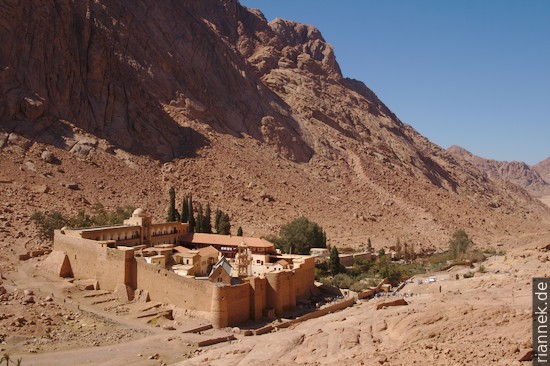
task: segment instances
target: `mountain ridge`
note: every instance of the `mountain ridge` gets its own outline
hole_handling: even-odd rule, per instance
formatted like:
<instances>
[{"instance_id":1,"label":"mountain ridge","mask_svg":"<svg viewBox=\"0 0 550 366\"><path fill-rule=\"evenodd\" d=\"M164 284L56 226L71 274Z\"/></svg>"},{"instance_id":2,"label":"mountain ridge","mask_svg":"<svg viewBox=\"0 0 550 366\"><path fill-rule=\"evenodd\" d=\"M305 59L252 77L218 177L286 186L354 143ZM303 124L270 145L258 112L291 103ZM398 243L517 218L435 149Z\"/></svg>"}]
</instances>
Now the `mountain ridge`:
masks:
<instances>
[{"instance_id":1,"label":"mountain ridge","mask_svg":"<svg viewBox=\"0 0 550 366\"><path fill-rule=\"evenodd\" d=\"M525 189L532 194L536 196L541 196L550 195L550 183L544 179L537 169L537 165L530 166L524 162L516 161L499 161L492 159L487 159L477 156L465 149L457 145L453 145L447 150L452 154L471 163L483 173L492 179L499 179L512 182ZM544 173L544 161L539 163L539 170ZM550 158L545 160L550 161Z\"/></svg>"},{"instance_id":2,"label":"mountain ridge","mask_svg":"<svg viewBox=\"0 0 550 366\"><path fill-rule=\"evenodd\" d=\"M333 49L315 27L278 19L268 22L259 11L246 9L236 1L171 1L159 4L146 0L131 2L98 1L78 4L66 1L31 5L11 0L3 0L0 35L9 51L0 55L0 107L0 160L6 168L2 180L14 182L1 191L22 218L37 209L77 210L98 201L108 206L127 203L144 206L162 220L168 187L174 186L179 193L194 191L197 200L218 206L231 214L234 223L257 235L276 232L282 223L303 214L323 225L333 245L359 247L372 238L376 246L393 245L398 239L414 241L418 248L444 247L451 232L463 227L476 239L486 243L508 243L515 235L538 231L548 216L548 209L517 186L491 181L470 165L458 160L396 117L364 83L343 77ZM41 154L46 150L53 152L61 162L59 168L42 161ZM35 185L47 185L50 193L33 193L34 203L24 198ZM70 181L80 183L80 191L70 191L57 184ZM32 224L23 219L24 230L32 231ZM51 44L57 45L56 53L49 51ZM265 201L265 193L274 199Z\"/></svg>"}]
</instances>

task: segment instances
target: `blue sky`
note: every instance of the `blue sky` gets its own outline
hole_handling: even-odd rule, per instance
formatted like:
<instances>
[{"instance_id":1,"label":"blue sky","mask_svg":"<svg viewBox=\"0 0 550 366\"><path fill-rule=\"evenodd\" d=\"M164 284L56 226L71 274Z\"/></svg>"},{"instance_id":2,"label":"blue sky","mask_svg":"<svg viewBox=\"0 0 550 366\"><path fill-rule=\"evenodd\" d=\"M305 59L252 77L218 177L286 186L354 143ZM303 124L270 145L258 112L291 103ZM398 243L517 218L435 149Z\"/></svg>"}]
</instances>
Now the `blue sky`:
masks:
<instances>
[{"instance_id":1,"label":"blue sky","mask_svg":"<svg viewBox=\"0 0 550 366\"><path fill-rule=\"evenodd\" d=\"M268 20L279 17L313 25L319 28L325 39L333 45L338 62L344 75L365 82L402 121L409 124L435 143L445 148L453 144L460 145L478 155L499 160L518 160L533 164L550 156L550 0L352 0L241 0L241 5L262 10Z\"/></svg>"}]
</instances>

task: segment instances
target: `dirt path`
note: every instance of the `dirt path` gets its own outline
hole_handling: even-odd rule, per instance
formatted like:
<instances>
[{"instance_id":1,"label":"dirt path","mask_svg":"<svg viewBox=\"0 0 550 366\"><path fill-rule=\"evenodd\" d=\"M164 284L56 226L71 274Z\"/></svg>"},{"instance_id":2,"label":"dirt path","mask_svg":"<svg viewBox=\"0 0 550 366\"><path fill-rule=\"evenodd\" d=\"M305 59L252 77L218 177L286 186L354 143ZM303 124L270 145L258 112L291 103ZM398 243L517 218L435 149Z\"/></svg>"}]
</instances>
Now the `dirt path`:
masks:
<instances>
[{"instance_id":1,"label":"dirt path","mask_svg":"<svg viewBox=\"0 0 550 366\"><path fill-rule=\"evenodd\" d=\"M159 365L159 363L173 363L182 361L188 358L187 354L193 351L195 348L189 345L189 343L178 337L171 337L161 334L153 334L140 339L125 343L99 347L82 348L56 352L43 353L32 355L13 355L12 358L23 358L23 365L43 366L50 365L63 366L86 365L107 365L111 366L134 365ZM149 360L149 357L158 354L155 358Z\"/></svg>"},{"instance_id":2,"label":"dirt path","mask_svg":"<svg viewBox=\"0 0 550 366\"><path fill-rule=\"evenodd\" d=\"M121 316L105 310L100 306L82 303L80 294L67 295L66 289L74 286L67 281L37 271L36 264L32 261L21 263L18 271L10 274L9 278L10 282L16 284L19 289L32 289L37 296L41 298L52 296L56 304L70 311L78 312L87 318L96 318L101 322L107 324L107 328L98 333L99 337L104 331L126 330L133 335L131 340L120 343L101 346L95 346L91 344L76 344L70 349L55 351L41 351L33 354L16 351L10 352L13 359L22 359L24 365L57 365L61 366L68 365L156 365L164 363L175 363L186 359L197 351L196 341L206 337L193 334L184 334L180 331L170 330L152 326L143 321L131 316Z\"/></svg>"}]
</instances>

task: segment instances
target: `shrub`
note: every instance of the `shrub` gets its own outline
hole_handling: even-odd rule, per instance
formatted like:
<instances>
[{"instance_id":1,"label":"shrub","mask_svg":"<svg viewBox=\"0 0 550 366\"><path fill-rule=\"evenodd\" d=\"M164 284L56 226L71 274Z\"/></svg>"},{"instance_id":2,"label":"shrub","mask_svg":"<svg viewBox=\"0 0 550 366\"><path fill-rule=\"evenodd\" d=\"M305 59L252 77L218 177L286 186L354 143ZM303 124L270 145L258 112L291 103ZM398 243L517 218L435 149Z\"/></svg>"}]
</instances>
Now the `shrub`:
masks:
<instances>
[{"instance_id":1,"label":"shrub","mask_svg":"<svg viewBox=\"0 0 550 366\"><path fill-rule=\"evenodd\" d=\"M356 281L351 285L349 289L352 291L359 292L363 291L369 288L369 285L366 283L362 281Z\"/></svg>"},{"instance_id":2,"label":"shrub","mask_svg":"<svg viewBox=\"0 0 550 366\"><path fill-rule=\"evenodd\" d=\"M348 289L349 289L353 282L354 282L352 278L348 275L340 273L334 276L332 281L333 285L339 288Z\"/></svg>"}]
</instances>

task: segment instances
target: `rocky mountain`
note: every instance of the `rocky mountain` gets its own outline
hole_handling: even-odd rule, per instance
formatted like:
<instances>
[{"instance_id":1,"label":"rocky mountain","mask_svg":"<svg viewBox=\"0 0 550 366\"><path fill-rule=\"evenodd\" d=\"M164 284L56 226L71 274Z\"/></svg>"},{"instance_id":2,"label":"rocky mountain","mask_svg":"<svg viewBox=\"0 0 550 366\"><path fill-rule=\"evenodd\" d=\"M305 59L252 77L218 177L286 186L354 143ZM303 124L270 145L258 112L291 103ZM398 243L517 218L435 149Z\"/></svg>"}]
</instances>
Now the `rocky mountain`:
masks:
<instances>
[{"instance_id":1,"label":"rocky mountain","mask_svg":"<svg viewBox=\"0 0 550 366\"><path fill-rule=\"evenodd\" d=\"M550 157L532 166L531 168L539 174L546 182L550 182Z\"/></svg>"},{"instance_id":2,"label":"rocky mountain","mask_svg":"<svg viewBox=\"0 0 550 366\"><path fill-rule=\"evenodd\" d=\"M281 19L268 22L259 11L245 8L235 0L121 1L105 0L74 2L67 0L32 2L0 0L0 37L2 48L0 55L0 192L5 206L0 234L18 248L37 245L28 216L34 209L72 211L100 202L109 207L126 203L145 206L162 219L167 202L167 189L174 185L179 195L193 190L197 202L208 202L230 213L235 227L241 225L249 235L272 233L284 222L303 214L324 226L331 244L358 247L371 238L375 246L394 244L397 239L413 241L419 249L444 246L451 232L463 227L481 243L505 243L516 235L539 230L549 211L521 189L505 182L495 182L431 142L396 117L363 82L343 77L333 49L315 27Z\"/></svg>"},{"instance_id":3,"label":"rocky mountain","mask_svg":"<svg viewBox=\"0 0 550 366\"><path fill-rule=\"evenodd\" d=\"M541 162L538 169L536 165L532 167L523 162L514 161L510 162L483 158L475 155L460 146L454 145L448 148L448 152L472 164L483 173L487 175L490 179L498 179L511 182L525 189L532 194L536 196L550 195L550 183L538 172L550 171L544 168L544 162ZM546 159L549 161L545 166L550 166L550 159Z\"/></svg>"}]
</instances>

